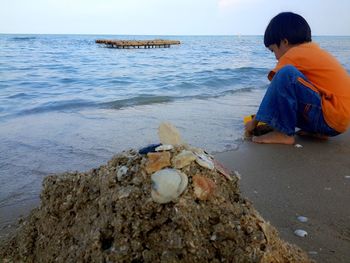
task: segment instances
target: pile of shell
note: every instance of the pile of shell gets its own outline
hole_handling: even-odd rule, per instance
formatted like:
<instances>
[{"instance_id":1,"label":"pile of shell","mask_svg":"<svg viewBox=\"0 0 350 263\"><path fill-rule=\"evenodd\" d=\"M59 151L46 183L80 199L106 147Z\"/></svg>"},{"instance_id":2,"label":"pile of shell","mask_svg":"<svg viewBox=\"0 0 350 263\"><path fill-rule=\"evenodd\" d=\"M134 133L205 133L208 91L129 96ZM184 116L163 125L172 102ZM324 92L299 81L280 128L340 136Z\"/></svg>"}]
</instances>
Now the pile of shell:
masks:
<instances>
[{"instance_id":1,"label":"pile of shell","mask_svg":"<svg viewBox=\"0 0 350 263\"><path fill-rule=\"evenodd\" d=\"M131 150L120 154L111 159L107 164L86 173L71 173L49 176L44 180L44 187L41 197L41 206L37 209L24 221L14 237L0 247L0 259L6 262L179 262L310 262L300 249L281 240L274 228L264 220L247 200L241 197L237 184L238 178L228 171L211 156L200 149L185 144L177 131L171 124L164 123L160 126L159 135L161 145L148 147L139 151Z\"/></svg>"}]
</instances>

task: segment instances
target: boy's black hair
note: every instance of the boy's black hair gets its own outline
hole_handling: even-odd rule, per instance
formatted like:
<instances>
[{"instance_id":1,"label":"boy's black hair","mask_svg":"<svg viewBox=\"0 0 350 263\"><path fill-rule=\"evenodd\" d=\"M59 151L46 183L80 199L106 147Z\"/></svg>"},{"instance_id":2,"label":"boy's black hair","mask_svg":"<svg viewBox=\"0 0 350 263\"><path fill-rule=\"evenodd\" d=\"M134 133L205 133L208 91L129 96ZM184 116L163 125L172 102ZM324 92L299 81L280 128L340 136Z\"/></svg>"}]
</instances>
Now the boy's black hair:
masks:
<instances>
[{"instance_id":1,"label":"boy's black hair","mask_svg":"<svg viewBox=\"0 0 350 263\"><path fill-rule=\"evenodd\" d=\"M290 44L301 44L307 42L312 42L311 35L311 31L310 27L305 19L301 16L297 14L290 12L283 12L272 18L265 31L264 38L264 43L266 47L271 46L269 45L275 44L279 47L282 40L287 39Z\"/></svg>"}]
</instances>

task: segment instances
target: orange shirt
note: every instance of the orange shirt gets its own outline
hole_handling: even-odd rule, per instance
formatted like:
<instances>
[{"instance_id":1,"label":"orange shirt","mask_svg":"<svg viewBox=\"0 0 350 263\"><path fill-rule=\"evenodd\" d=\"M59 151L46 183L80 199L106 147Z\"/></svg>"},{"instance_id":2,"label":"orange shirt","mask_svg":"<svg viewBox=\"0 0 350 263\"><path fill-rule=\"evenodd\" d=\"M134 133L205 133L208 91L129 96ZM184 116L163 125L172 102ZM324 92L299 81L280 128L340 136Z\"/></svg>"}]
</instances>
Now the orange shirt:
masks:
<instances>
[{"instance_id":1,"label":"orange shirt","mask_svg":"<svg viewBox=\"0 0 350 263\"><path fill-rule=\"evenodd\" d=\"M311 85L300 78L298 80L321 95L322 109L325 120L329 126L339 132L345 132L350 124L350 76L343 66L331 55L326 51L322 49L315 43L309 42L310 43L301 44L291 48L280 58L275 68L269 73L268 78L271 80L276 72L283 67L287 65L293 65L306 76Z\"/></svg>"}]
</instances>

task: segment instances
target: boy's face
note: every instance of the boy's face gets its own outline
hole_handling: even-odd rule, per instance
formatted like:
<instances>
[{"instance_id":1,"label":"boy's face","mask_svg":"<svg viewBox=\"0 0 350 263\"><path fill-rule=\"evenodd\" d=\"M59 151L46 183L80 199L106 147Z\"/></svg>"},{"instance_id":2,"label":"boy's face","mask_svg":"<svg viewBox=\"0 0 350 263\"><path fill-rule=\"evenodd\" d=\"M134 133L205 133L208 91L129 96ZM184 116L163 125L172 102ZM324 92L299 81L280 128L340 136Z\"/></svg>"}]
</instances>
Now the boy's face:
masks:
<instances>
[{"instance_id":1,"label":"boy's face","mask_svg":"<svg viewBox=\"0 0 350 263\"><path fill-rule=\"evenodd\" d=\"M279 47L277 44L273 44L269 46L268 47L269 50L274 53L277 60L279 60L291 47L286 39L281 41Z\"/></svg>"}]
</instances>

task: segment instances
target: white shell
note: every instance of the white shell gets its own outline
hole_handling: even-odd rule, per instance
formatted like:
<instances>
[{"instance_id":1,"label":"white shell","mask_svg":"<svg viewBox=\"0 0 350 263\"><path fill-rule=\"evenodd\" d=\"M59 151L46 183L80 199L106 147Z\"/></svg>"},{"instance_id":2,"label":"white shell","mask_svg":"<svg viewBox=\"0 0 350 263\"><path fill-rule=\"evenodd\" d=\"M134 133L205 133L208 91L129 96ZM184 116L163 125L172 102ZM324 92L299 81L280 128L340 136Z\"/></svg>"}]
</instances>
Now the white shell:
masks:
<instances>
[{"instance_id":1,"label":"white shell","mask_svg":"<svg viewBox=\"0 0 350 263\"><path fill-rule=\"evenodd\" d=\"M298 221L299 221L304 223L308 221L308 218L304 216L299 216L297 217Z\"/></svg>"},{"instance_id":2,"label":"white shell","mask_svg":"<svg viewBox=\"0 0 350 263\"><path fill-rule=\"evenodd\" d=\"M298 229L294 231L294 234L297 236L302 237L306 237L308 233L304 230L300 229Z\"/></svg>"},{"instance_id":3,"label":"white shell","mask_svg":"<svg viewBox=\"0 0 350 263\"><path fill-rule=\"evenodd\" d=\"M161 145L155 148L155 151L159 152L160 151L168 151L174 149L174 146L169 144L163 144L165 145Z\"/></svg>"},{"instance_id":4,"label":"white shell","mask_svg":"<svg viewBox=\"0 0 350 263\"><path fill-rule=\"evenodd\" d=\"M205 154L201 154L195 153L196 157L197 155L196 161L199 165L210 170L213 170L214 168L214 164L212 160Z\"/></svg>"},{"instance_id":5,"label":"white shell","mask_svg":"<svg viewBox=\"0 0 350 263\"><path fill-rule=\"evenodd\" d=\"M294 146L297 148L302 148L304 147L300 144L295 144Z\"/></svg>"},{"instance_id":6,"label":"white shell","mask_svg":"<svg viewBox=\"0 0 350 263\"><path fill-rule=\"evenodd\" d=\"M164 169L156 172L151 176L152 184L152 189L151 196L154 201L161 204L170 202L175 199L182 194L182 193L186 188L188 183L188 179L187 175L175 169Z\"/></svg>"}]
</instances>

